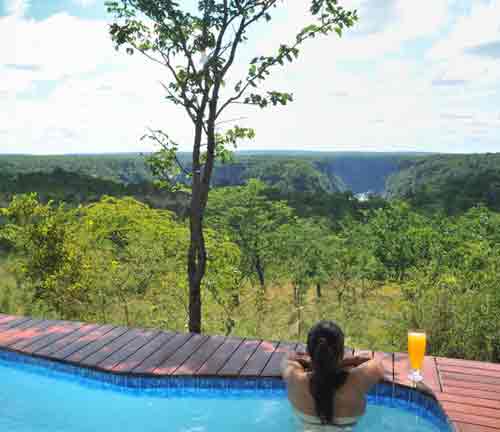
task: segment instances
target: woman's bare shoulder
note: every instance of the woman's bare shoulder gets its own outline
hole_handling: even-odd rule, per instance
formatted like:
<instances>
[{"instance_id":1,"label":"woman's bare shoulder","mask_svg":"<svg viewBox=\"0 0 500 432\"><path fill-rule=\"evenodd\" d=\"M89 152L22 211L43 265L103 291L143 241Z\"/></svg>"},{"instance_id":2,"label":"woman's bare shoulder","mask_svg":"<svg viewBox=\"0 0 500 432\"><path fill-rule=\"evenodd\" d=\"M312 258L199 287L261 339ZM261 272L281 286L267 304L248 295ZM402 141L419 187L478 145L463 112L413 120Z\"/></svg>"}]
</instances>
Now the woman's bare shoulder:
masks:
<instances>
[{"instance_id":1,"label":"woman's bare shoulder","mask_svg":"<svg viewBox=\"0 0 500 432\"><path fill-rule=\"evenodd\" d=\"M350 370L348 380L354 385L363 393L368 392L372 386L376 384L384 378L384 367L382 361L377 359L373 359L367 361L360 365Z\"/></svg>"}]
</instances>

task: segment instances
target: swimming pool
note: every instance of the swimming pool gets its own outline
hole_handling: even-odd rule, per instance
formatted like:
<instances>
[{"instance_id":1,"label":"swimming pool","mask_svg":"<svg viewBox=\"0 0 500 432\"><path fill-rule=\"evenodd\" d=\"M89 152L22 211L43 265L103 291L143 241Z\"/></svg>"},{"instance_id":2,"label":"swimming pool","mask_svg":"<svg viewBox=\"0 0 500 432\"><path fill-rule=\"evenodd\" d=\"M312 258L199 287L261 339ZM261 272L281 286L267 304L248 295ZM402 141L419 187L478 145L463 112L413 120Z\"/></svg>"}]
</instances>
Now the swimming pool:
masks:
<instances>
[{"instance_id":1,"label":"swimming pool","mask_svg":"<svg viewBox=\"0 0 500 432\"><path fill-rule=\"evenodd\" d=\"M0 432L136 432L140 431L157 432L243 432L300 431L300 426L288 404L283 383L276 379L247 379L243 380L175 378L156 379L123 377L36 359L31 357L0 350ZM451 430L444 415L432 398L407 389L379 384L369 396L367 413L354 431L442 432Z\"/></svg>"}]
</instances>

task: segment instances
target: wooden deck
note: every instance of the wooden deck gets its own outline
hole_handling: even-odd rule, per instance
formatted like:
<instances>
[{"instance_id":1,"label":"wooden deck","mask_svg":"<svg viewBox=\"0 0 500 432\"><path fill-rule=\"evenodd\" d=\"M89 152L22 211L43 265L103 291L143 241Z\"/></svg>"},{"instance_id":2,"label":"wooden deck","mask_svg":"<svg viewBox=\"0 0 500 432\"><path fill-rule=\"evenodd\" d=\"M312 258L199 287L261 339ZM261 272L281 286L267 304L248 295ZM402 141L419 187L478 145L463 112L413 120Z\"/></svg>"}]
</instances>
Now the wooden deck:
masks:
<instances>
[{"instance_id":1,"label":"wooden deck","mask_svg":"<svg viewBox=\"0 0 500 432\"><path fill-rule=\"evenodd\" d=\"M145 329L139 329L64 321L52 321L0 314L0 348L44 358L113 373L146 376L164 376L257 377L279 377L279 368L281 360L286 353L292 351L304 351L304 345L291 342L274 342L255 339L176 333ZM489 432L500 431L500 364L495 364L426 356L424 368L425 383L432 391L459 432ZM367 351L357 351L356 353L382 358L388 372L386 379L408 386L408 359L405 353L395 353L388 356L383 353Z\"/></svg>"}]
</instances>

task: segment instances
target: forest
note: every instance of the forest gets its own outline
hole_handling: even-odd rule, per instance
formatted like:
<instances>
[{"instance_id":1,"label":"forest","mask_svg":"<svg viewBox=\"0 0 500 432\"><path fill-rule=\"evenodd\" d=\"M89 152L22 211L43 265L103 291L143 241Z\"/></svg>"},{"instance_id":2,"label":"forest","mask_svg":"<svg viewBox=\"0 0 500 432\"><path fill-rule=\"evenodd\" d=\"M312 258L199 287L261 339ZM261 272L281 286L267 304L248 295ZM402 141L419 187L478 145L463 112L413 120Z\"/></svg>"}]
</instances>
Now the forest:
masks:
<instances>
[{"instance_id":1,"label":"forest","mask_svg":"<svg viewBox=\"0 0 500 432\"><path fill-rule=\"evenodd\" d=\"M399 161L399 171L387 180L388 198L369 194L366 200L357 200L353 190L333 188L331 178L348 179L334 171L329 175L319 169L322 158L280 155L253 165L247 178L241 184L212 187L205 216L208 265L202 288L204 333L287 340L303 340L310 325L322 317L336 320L344 327L350 347L391 351L406 350L406 329L420 327L429 333L429 352L435 355L500 362L500 232L499 195L495 178L500 162L497 156L420 156ZM0 311L48 318L77 320L186 331L188 323L188 293L186 275L189 223L186 213L188 191L166 192L131 170L125 175L142 179L140 184L119 182L121 155L84 175L83 170L51 165L43 157L37 166L34 158L18 172L12 156L10 170L2 170L0 216ZM96 172L115 164L114 171L100 179ZM74 167L80 165L76 156L69 159ZM84 156L80 166L93 164Z\"/></svg>"},{"instance_id":2,"label":"forest","mask_svg":"<svg viewBox=\"0 0 500 432\"><path fill-rule=\"evenodd\" d=\"M379 193L384 192L386 179L392 174L397 172L407 164L419 158L422 154L406 153L366 153L269 151L251 152L234 152L231 160L224 164L217 162L212 183L215 186L243 185L249 178L260 178L260 174L283 164L310 167L317 171L327 189L350 190L356 193L372 192ZM86 176L127 184L154 181L146 162L148 154L123 153L123 154L43 156L23 155L0 155L0 175L19 175L37 172L42 173L50 173L57 169ZM178 157L181 163L188 169L190 154L179 152Z\"/></svg>"}]
</instances>

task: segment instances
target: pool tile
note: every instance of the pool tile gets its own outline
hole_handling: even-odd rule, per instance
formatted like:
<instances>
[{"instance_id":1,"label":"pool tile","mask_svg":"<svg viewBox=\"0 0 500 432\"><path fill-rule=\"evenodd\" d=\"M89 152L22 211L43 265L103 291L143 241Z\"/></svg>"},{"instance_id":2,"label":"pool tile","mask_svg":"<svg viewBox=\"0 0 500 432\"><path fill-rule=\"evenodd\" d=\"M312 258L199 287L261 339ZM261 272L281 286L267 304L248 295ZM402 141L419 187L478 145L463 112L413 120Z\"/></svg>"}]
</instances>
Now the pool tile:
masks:
<instances>
[{"instance_id":1,"label":"pool tile","mask_svg":"<svg viewBox=\"0 0 500 432\"><path fill-rule=\"evenodd\" d=\"M286 393L286 385L280 378L247 378L243 379L233 378L177 377L156 377L121 375L112 374L20 354L0 349L0 360L16 364L20 368L29 369L46 376L55 376L61 379L75 381L87 387L105 389L127 393L139 396L145 393L167 398L182 395L191 395L195 392L207 392L219 397L221 391L226 398L237 397L242 394L265 390L268 397L284 397ZM380 404L395 407L416 413L430 421L443 431L453 431L448 419L435 399L416 390L397 385L383 383L375 386L368 395L368 399L373 400Z\"/></svg>"}]
</instances>

